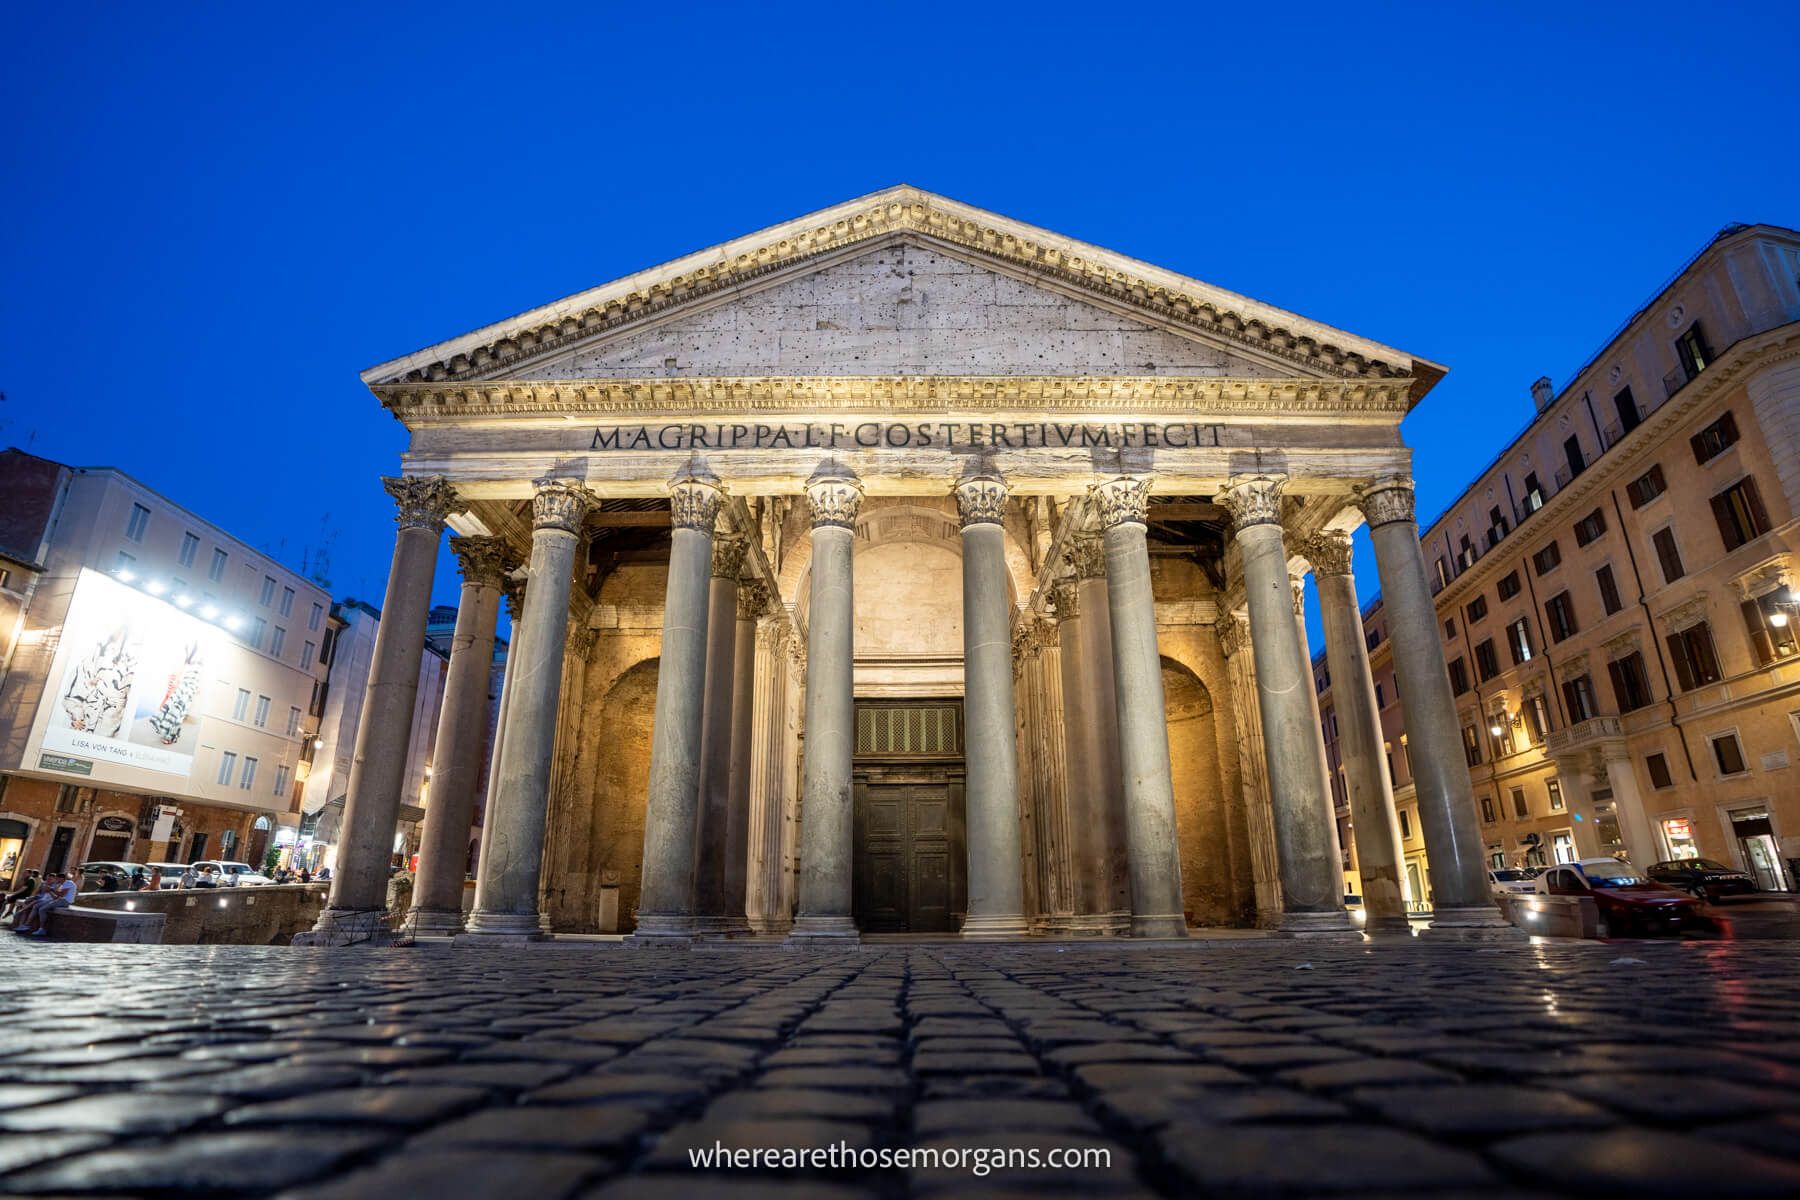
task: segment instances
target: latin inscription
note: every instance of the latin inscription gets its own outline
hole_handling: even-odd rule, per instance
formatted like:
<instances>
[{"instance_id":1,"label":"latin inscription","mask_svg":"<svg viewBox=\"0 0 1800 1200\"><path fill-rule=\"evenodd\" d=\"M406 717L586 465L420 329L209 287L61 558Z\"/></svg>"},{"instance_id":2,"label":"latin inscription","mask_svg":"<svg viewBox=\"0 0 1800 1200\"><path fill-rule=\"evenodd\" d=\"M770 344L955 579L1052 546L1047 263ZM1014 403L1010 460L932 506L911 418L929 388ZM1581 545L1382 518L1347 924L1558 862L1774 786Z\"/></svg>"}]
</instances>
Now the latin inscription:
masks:
<instances>
[{"instance_id":1,"label":"latin inscription","mask_svg":"<svg viewBox=\"0 0 1800 1200\"><path fill-rule=\"evenodd\" d=\"M1222 424L1183 423L943 422L783 423L697 423L627 426L595 429L590 447L595 451L775 450L988 449L1062 449L1209 448L1224 445Z\"/></svg>"}]
</instances>

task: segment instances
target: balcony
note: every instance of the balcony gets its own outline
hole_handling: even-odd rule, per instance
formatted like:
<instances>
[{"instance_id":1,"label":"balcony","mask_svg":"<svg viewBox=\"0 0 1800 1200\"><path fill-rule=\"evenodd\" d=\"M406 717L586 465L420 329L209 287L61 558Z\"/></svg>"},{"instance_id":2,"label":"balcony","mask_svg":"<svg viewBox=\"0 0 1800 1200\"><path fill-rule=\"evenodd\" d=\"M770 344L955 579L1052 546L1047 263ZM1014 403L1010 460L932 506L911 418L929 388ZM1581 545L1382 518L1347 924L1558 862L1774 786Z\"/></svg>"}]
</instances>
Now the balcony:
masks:
<instances>
[{"instance_id":1,"label":"balcony","mask_svg":"<svg viewBox=\"0 0 1800 1200\"><path fill-rule=\"evenodd\" d=\"M1553 756L1559 756L1590 747L1599 746L1622 738L1624 733L1618 716L1599 716L1550 733L1545 742L1546 751Z\"/></svg>"}]
</instances>

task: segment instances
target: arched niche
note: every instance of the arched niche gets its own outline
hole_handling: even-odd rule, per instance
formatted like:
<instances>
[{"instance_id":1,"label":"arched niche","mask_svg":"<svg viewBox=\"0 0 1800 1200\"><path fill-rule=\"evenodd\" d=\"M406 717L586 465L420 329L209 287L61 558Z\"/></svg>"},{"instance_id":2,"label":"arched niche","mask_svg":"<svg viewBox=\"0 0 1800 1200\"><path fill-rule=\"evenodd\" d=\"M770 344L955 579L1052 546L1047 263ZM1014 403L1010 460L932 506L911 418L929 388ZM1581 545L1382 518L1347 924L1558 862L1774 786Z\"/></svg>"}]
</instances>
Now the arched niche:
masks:
<instances>
[{"instance_id":1,"label":"arched niche","mask_svg":"<svg viewBox=\"0 0 1800 1200\"><path fill-rule=\"evenodd\" d=\"M1226 802L1218 762L1218 746L1213 698L1204 684L1189 667L1165 655L1161 660L1184 906L1192 923L1200 925L1228 925L1237 919L1232 896L1233 863Z\"/></svg>"},{"instance_id":2,"label":"arched niche","mask_svg":"<svg viewBox=\"0 0 1800 1200\"><path fill-rule=\"evenodd\" d=\"M601 731L594 758L593 820L590 826L592 871L596 889L618 885L618 929L632 930L641 887L651 742L659 659L652 658L635 663L613 682L600 702L597 728Z\"/></svg>"}]
</instances>

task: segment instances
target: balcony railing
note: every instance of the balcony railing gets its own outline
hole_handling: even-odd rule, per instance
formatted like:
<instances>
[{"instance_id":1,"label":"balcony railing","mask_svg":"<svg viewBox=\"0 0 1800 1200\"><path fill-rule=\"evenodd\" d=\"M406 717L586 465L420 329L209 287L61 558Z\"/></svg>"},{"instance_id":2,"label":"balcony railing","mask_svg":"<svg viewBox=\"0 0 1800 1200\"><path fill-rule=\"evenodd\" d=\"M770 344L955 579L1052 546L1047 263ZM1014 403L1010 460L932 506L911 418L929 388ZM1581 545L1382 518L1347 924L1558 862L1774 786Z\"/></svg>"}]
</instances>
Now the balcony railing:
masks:
<instances>
[{"instance_id":1,"label":"balcony railing","mask_svg":"<svg viewBox=\"0 0 1800 1200\"><path fill-rule=\"evenodd\" d=\"M1618 738L1623 736L1621 720L1616 716L1599 716L1549 733L1545 745L1549 753L1555 755Z\"/></svg>"}]
</instances>

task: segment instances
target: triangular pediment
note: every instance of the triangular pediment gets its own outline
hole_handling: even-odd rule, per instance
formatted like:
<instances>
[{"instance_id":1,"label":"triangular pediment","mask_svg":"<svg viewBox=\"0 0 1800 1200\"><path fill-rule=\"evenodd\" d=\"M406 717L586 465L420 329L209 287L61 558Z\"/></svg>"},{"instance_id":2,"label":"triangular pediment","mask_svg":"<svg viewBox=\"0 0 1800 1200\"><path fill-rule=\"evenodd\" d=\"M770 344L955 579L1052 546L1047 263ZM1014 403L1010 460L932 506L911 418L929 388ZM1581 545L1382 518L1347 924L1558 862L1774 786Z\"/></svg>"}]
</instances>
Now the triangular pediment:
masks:
<instances>
[{"instance_id":1,"label":"triangular pediment","mask_svg":"<svg viewBox=\"0 0 1800 1200\"><path fill-rule=\"evenodd\" d=\"M1411 378L1414 402L1444 371L1425 360L1182 275L904 185L836 206L630 276L369 369L362 377L370 386L447 382L725 376L985 375L1212 376L1330 380Z\"/></svg>"},{"instance_id":2,"label":"triangular pediment","mask_svg":"<svg viewBox=\"0 0 1800 1200\"><path fill-rule=\"evenodd\" d=\"M906 236L820 269L804 271L634 329L601 336L514 373L521 380L687 377L928 375L1035 376L1049 375L1287 377L1294 371L1271 357L1235 351L1228 343L1166 328L1030 277L1015 276Z\"/></svg>"}]
</instances>

